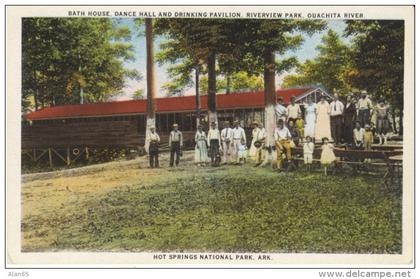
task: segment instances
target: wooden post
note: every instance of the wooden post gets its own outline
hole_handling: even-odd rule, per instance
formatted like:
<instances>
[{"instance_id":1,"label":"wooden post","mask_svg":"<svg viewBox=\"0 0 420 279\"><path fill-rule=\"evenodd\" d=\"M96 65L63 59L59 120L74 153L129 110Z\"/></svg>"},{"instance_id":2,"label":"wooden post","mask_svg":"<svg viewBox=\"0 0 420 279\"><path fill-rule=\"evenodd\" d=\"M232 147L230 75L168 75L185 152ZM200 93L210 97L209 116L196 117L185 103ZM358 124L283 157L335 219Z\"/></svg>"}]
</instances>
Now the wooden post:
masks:
<instances>
[{"instance_id":1,"label":"wooden post","mask_svg":"<svg viewBox=\"0 0 420 279\"><path fill-rule=\"evenodd\" d=\"M85 151L86 155L85 153L86 157L86 160L89 160L89 152L88 147L85 147Z\"/></svg>"},{"instance_id":2,"label":"wooden post","mask_svg":"<svg viewBox=\"0 0 420 279\"><path fill-rule=\"evenodd\" d=\"M67 165L69 166L71 162L70 153L70 149L71 148L67 147Z\"/></svg>"},{"instance_id":3,"label":"wooden post","mask_svg":"<svg viewBox=\"0 0 420 279\"><path fill-rule=\"evenodd\" d=\"M48 148L49 162L51 168L53 168L52 153L51 148Z\"/></svg>"}]
</instances>

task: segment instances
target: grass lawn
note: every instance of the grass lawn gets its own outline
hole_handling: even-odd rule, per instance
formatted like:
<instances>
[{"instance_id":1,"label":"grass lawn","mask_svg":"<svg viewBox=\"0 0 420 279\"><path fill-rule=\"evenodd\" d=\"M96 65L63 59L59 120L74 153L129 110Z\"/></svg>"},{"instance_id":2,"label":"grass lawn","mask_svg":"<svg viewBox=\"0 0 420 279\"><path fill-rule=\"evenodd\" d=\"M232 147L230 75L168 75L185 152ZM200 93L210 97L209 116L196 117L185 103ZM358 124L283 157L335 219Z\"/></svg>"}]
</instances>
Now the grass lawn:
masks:
<instances>
[{"instance_id":1,"label":"grass lawn","mask_svg":"<svg viewBox=\"0 0 420 279\"><path fill-rule=\"evenodd\" d=\"M375 253L402 253L401 194L384 190L380 176L356 175L343 173L323 178L318 172L309 174L302 172L279 174L268 169L254 168L250 166L227 166L219 168L197 168L191 165L172 170L164 168L156 170L139 169L137 165L128 165L124 168L115 167L66 177L52 177L24 182L22 190L23 207L22 234L22 251L45 251L68 250L97 251L155 251L264 252Z\"/></svg>"}]
</instances>

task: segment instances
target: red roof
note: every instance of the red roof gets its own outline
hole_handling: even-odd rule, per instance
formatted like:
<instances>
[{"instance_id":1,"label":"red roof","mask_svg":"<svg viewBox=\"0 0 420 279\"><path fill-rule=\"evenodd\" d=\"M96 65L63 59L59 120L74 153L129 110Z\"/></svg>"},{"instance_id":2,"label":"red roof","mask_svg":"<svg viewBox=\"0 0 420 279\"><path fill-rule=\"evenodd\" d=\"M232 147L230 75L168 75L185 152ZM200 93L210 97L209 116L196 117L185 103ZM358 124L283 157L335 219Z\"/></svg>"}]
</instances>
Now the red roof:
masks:
<instances>
[{"instance_id":1,"label":"red roof","mask_svg":"<svg viewBox=\"0 0 420 279\"><path fill-rule=\"evenodd\" d=\"M146 112L146 100L130 100L128 101L118 101L77 105L71 105L55 106L46 108L27 114L26 118L30 120L83 117L118 115L131 114L140 114ZM264 106L264 91L255 91L257 92L241 93L219 94L216 97L218 109L255 108ZM182 96L176 97L156 98L156 106L157 112L188 111L195 111L195 96ZM297 97L313 89L308 88L300 89L285 89L277 90L277 95L283 97L285 103L289 103L291 96ZM207 97L205 94L201 99L202 108L207 110Z\"/></svg>"}]
</instances>

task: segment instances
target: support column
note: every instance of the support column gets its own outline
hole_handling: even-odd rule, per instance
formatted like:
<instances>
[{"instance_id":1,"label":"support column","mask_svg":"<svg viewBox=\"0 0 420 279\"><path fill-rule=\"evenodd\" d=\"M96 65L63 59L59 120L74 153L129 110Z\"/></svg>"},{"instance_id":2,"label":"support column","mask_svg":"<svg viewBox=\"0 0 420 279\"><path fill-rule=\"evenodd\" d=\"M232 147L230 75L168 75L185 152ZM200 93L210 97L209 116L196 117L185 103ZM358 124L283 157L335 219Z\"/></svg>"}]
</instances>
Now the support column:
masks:
<instances>
[{"instance_id":1,"label":"support column","mask_svg":"<svg viewBox=\"0 0 420 279\"><path fill-rule=\"evenodd\" d=\"M67 147L67 165L68 167L71 163L70 153L70 149L71 148Z\"/></svg>"},{"instance_id":2,"label":"support column","mask_svg":"<svg viewBox=\"0 0 420 279\"><path fill-rule=\"evenodd\" d=\"M51 168L53 168L52 153L51 148L48 148L49 162Z\"/></svg>"}]
</instances>

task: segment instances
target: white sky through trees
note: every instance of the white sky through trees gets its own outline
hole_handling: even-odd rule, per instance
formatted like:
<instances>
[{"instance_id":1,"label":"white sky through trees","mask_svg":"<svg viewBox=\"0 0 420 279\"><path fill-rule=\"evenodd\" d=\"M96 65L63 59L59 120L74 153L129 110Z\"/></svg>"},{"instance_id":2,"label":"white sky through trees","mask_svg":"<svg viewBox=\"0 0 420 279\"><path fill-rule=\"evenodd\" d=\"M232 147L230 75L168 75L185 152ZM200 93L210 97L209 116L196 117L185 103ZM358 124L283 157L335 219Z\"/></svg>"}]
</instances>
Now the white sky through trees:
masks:
<instances>
[{"instance_id":1,"label":"white sky through trees","mask_svg":"<svg viewBox=\"0 0 420 279\"><path fill-rule=\"evenodd\" d=\"M135 61L130 61L124 63L127 68L134 68L138 70L143 77L141 81L131 80L127 80L126 85L123 90L123 93L112 99L115 100L127 100L132 99L134 92L139 89L143 90L144 94L146 94L146 46L144 32L144 25L140 28L134 25L133 19L118 19L118 25L129 27L132 32L131 44L133 44L135 53ZM322 37L327 34L328 30L330 28L339 34L344 42L349 42L349 39L343 36L344 30L346 26L344 20L328 20L328 27L323 31L310 36L304 34L305 40L301 47L294 51L287 52L283 57L296 56L301 63L308 59L312 59L316 57L318 53L316 48L321 42ZM156 68L157 97L165 97L165 92L161 89L162 85L170 80L166 70L169 64L165 64L161 66L156 65L155 70ZM160 50L159 43L165 40L162 36L155 36L155 54ZM284 76L288 74L287 72L282 75L278 75L276 81L276 86L279 87ZM186 90L185 95L195 94L194 87L193 87ZM142 34L141 36L138 35L139 29Z\"/></svg>"}]
</instances>

